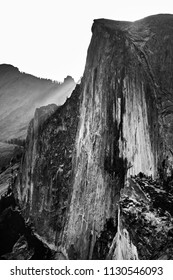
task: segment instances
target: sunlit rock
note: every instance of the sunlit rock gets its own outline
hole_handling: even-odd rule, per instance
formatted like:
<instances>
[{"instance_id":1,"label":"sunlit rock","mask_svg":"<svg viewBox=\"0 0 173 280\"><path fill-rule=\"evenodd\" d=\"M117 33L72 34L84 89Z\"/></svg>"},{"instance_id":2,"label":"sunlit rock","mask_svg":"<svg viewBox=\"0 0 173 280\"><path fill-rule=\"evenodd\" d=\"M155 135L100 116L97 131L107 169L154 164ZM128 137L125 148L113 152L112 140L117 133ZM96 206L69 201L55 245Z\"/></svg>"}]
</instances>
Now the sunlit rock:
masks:
<instances>
[{"instance_id":1,"label":"sunlit rock","mask_svg":"<svg viewBox=\"0 0 173 280\"><path fill-rule=\"evenodd\" d=\"M35 133L33 124L35 120L30 124L25 155L22 164L21 174L15 187L17 196L25 218L31 220L37 234L49 247L57 250L56 259L132 259L171 258L172 254L172 211L171 204L172 198L167 189L171 192L168 179L172 174L173 152L172 148L173 124L173 96L173 52L172 48L173 40L172 32L173 22L173 15L157 15L134 22L121 22L101 19L94 21L92 29L93 34L88 51L85 69L81 84L77 86L71 97L46 121L41 125L39 130ZM158 180L160 190L151 185ZM157 242L150 236L156 236ZM171 250L166 246L167 241Z\"/></svg>"}]
</instances>

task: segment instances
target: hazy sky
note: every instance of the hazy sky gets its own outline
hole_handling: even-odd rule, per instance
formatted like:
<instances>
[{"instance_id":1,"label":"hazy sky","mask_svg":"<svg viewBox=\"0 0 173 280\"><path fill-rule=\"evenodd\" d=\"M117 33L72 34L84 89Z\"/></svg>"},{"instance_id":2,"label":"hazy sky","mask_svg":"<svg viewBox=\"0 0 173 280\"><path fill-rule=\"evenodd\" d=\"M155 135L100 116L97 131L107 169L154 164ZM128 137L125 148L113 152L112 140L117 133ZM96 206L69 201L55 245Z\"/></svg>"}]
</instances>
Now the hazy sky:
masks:
<instances>
[{"instance_id":1,"label":"hazy sky","mask_svg":"<svg viewBox=\"0 0 173 280\"><path fill-rule=\"evenodd\" d=\"M0 0L0 63L8 63L18 67L22 71L41 77L62 81L67 75L72 75L77 81L83 74L86 58L87 49L91 38L91 27L94 19L99 18L105 18L119 20L128 20L133 21L149 15L160 13L173 13L173 0L142 0L56 0Z\"/></svg>"}]
</instances>

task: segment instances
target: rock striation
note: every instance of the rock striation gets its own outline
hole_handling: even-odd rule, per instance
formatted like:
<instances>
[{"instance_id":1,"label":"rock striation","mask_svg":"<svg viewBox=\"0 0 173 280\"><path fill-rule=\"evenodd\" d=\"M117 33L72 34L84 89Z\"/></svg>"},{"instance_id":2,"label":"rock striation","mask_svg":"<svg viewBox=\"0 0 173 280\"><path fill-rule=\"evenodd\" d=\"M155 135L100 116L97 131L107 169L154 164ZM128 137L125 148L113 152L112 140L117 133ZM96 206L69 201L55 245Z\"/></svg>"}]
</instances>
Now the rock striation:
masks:
<instances>
[{"instance_id":1,"label":"rock striation","mask_svg":"<svg viewBox=\"0 0 173 280\"><path fill-rule=\"evenodd\" d=\"M172 176L173 150L172 140L173 132L173 55L172 51L173 37L173 15L161 15L152 16L135 22L123 22L101 19L95 20L92 29L93 34L88 51L85 69L81 85L77 86L71 97L46 121L35 127L33 123L38 123L36 115L29 128L25 155L22 164L21 173L15 186L14 190L25 218L33 224L37 236L51 248L57 251L56 258L63 259L151 259L172 258L172 248L166 252L167 233L169 237L169 245L172 241L172 196L169 196L169 206L165 209L163 205L169 191L162 190ZM152 192L154 182L159 181L159 192L160 202L156 205L156 189ZM155 243L154 239L149 237L151 233L156 234L159 245ZM152 179L150 183L142 184L143 177ZM138 231L142 227L142 234L138 235ZM160 207L163 211L159 217ZM160 229L166 225L165 230Z\"/></svg>"}]
</instances>

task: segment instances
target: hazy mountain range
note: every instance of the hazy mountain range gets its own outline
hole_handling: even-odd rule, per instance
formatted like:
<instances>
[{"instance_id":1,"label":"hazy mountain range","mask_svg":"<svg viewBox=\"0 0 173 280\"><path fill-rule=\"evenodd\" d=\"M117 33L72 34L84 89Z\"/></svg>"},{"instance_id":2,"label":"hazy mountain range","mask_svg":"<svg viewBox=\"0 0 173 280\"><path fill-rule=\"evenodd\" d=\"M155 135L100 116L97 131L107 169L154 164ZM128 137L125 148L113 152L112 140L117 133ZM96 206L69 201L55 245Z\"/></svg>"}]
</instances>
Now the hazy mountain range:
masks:
<instances>
[{"instance_id":1,"label":"hazy mountain range","mask_svg":"<svg viewBox=\"0 0 173 280\"><path fill-rule=\"evenodd\" d=\"M66 99L71 93L75 87L75 82L73 78L69 76L65 78L63 83L56 82L48 79L43 79L35 77L29 74L22 73L15 67L11 65L3 64L0 67L0 133L0 141L2 142L15 138L25 139L29 121L33 118L34 114L36 108L50 104L54 103L57 105L62 105Z\"/></svg>"}]
</instances>

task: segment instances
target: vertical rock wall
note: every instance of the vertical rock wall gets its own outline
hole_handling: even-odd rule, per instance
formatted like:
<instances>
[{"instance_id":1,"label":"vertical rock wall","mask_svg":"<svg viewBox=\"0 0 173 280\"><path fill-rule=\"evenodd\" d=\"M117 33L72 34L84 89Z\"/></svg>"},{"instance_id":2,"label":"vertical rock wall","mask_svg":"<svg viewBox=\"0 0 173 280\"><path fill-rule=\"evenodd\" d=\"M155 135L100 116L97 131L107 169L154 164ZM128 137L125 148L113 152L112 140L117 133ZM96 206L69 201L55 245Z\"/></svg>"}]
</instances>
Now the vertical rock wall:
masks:
<instances>
[{"instance_id":1,"label":"vertical rock wall","mask_svg":"<svg viewBox=\"0 0 173 280\"><path fill-rule=\"evenodd\" d=\"M88 52L87 61L83 80L82 99L82 103L80 109L80 122L76 145L75 175L68 222L66 226L66 231L64 235L64 245L73 257L72 251L77 258L86 259L106 257L111 243L116 232L117 222L117 203L119 199L120 190L124 185L124 180L127 175L136 174L142 172L148 175L156 176L157 170L157 143L152 143L151 138L155 138L156 129L153 129L153 122L156 122L157 112L157 107L153 105L155 98L155 90L148 74L142 67L135 49L126 35L120 28L113 30L105 27L104 23L96 22L93 27L93 35ZM112 220L112 231L109 237L105 237L105 255L101 257L94 247L103 246L103 242L99 241L108 221ZM153 114L149 119L148 114Z\"/></svg>"},{"instance_id":2,"label":"vertical rock wall","mask_svg":"<svg viewBox=\"0 0 173 280\"><path fill-rule=\"evenodd\" d=\"M50 109L51 108L42 107L36 111L34 119L31 122L28 130L28 134L26 142L26 149L22 163L19 177L14 190L15 196L18 200L22 210L23 215L26 221L32 225L38 238L48 245L51 248L56 250L66 219L66 213L69 205L68 201L71 195L72 183L72 161L77 127L78 121L80 86L77 86L71 97L66 102L62 107Z\"/></svg>"},{"instance_id":3,"label":"vertical rock wall","mask_svg":"<svg viewBox=\"0 0 173 280\"><path fill-rule=\"evenodd\" d=\"M109 258L135 259L139 257L136 247L132 244L130 235L122 221L122 216L118 214L120 192L131 175L135 175L141 172L148 176L155 178L159 176L163 178L171 173L172 157L173 153L171 149L173 100L171 93L172 87L171 77L173 64L163 67L160 63L160 57L166 64L168 56L172 62L172 51L165 45L167 41L171 42L170 36L173 23L172 18L161 16L159 20L156 16L133 23L127 22L117 22L106 20L96 20L92 28L93 36L89 47L84 75L82 81L81 89L76 89L69 101L47 122L45 122L38 136L30 134L22 173L25 174L29 161L31 165L32 176L22 175L18 195L19 199L27 210L27 215L32 218L37 233L47 242L54 245L63 256L70 259L103 259ZM31 138L36 137L37 147L35 152L34 143ZM32 179L30 184L26 182L26 177ZM79 124L78 121L78 108L80 112ZM30 192L25 197L20 194ZM162 40L163 34L162 26L164 30L164 40ZM168 75L168 82L164 81ZM79 93L81 97L79 106ZM34 165L32 159L34 154Z\"/></svg>"}]
</instances>

